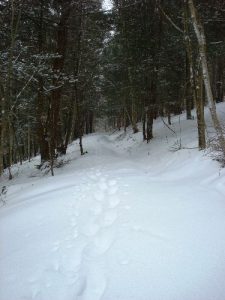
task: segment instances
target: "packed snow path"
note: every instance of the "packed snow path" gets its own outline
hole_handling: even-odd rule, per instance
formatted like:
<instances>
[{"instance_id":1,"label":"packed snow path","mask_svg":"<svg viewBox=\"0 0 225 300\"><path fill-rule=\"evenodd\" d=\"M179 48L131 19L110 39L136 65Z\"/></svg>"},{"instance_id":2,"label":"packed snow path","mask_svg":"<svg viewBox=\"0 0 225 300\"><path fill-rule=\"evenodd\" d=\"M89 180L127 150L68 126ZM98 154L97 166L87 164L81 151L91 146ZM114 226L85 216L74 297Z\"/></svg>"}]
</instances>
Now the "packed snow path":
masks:
<instances>
[{"instance_id":1,"label":"packed snow path","mask_svg":"<svg viewBox=\"0 0 225 300\"><path fill-rule=\"evenodd\" d=\"M51 300L209 300L225 300L225 213L224 172L220 172L217 164L196 150L184 150L173 153L168 151L168 142L156 137L154 143L140 147L142 142L130 135L124 136L118 134L110 137L105 135L93 135L86 138L85 142L89 153L85 156L75 159L58 171L55 177L28 177L26 183L22 183L30 168L28 163L24 167L23 172L8 189L6 204L0 209L0 300L20 300L24 299ZM189 144L193 143L191 132L188 128ZM73 157L75 143L70 150Z\"/></svg>"}]
</instances>

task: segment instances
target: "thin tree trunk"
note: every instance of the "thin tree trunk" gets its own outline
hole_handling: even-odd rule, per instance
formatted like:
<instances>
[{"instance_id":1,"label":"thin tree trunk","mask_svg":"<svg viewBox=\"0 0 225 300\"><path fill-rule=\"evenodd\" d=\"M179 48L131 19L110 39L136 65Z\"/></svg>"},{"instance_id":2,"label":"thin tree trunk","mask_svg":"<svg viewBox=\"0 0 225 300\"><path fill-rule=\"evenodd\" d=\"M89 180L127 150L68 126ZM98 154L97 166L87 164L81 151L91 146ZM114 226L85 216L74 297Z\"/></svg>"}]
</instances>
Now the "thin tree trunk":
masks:
<instances>
[{"instance_id":1,"label":"thin tree trunk","mask_svg":"<svg viewBox=\"0 0 225 300\"><path fill-rule=\"evenodd\" d=\"M1 101L1 105L0 107L1 111L1 115L0 132L0 177L3 172L4 168L4 162L3 164L4 158L4 150L5 132L5 105L4 90L2 86L1 87L1 95L0 93Z\"/></svg>"},{"instance_id":2,"label":"thin tree trunk","mask_svg":"<svg viewBox=\"0 0 225 300\"><path fill-rule=\"evenodd\" d=\"M80 131L79 141L80 151L81 155L84 155L83 145L82 140L82 134Z\"/></svg>"},{"instance_id":3,"label":"thin tree trunk","mask_svg":"<svg viewBox=\"0 0 225 300\"><path fill-rule=\"evenodd\" d=\"M147 122L146 137L147 143L149 143L149 142L153 137L153 128L154 112L154 107L149 107L147 113Z\"/></svg>"},{"instance_id":4,"label":"thin tree trunk","mask_svg":"<svg viewBox=\"0 0 225 300\"><path fill-rule=\"evenodd\" d=\"M192 112L191 114L192 106L192 99L193 99L192 95L192 91L190 75L190 59L188 59L188 53L186 53L186 74L185 91L185 97L186 115L186 119L188 120L192 120Z\"/></svg>"},{"instance_id":5,"label":"thin tree trunk","mask_svg":"<svg viewBox=\"0 0 225 300\"><path fill-rule=\"evenodd\" d=\"M170 109L168 109L167 114L168 124L171 125L172 125L171 120L171 116Z\"/></svg>"},{"instance_id":6,"label":"thin tree trunk","mask_svg":"<svg viewBox=\"0 0 225 300\"><path fill-rule=\"evenodd\" d=\"M184 24L184 30L185 38L184 36L185 41L187 57L189 67L190 85L192 89L192 94L196 108L197 115L198 133L198 146L200 150L205 149L206 145L205 132L204 108L203 94L202 89L202 74L201 70L198 70L196 76L196 72L194 72L193 58L192 53L192 47L189 35L188 26L188 9L187 2L184 2L184 17L185 15Z\"/></svg>"},{"instance_id":7,"label":"thin tree trunk","mask_svg":"<svg viewBox=\"0 0 225 300\"><path fill-rule=\"evenodd\" d=\"M31 154L31 131L29 123L28 125L27 140L27 157L29 162L30 162Z\"/></svg>"},{"instance_id":8,"label":"thin tree trunk","mask_svg":"<svg viewBox=\"0 0 225 300\"><path fill-rule=\"evenodd\" d=\"M131 71L129 67L128 69L128 78L130 87L129 90L129 95L131 103L131 123L133 131L134 134L138 132L139 131L137 125L137 116L135 98L134 96L132 84L133 84L132 80Z\"/></svg>"},{"instance_id":9,"label":"thin tree trunk","mask_svg":"<svg viewBox=\"0 0 225 300\"><path fill-rule=\"evenodd\" d=\"M197 81L196 98L196 106L198 129L198 141L199 149L202 150L206 148L205 129L204 107L203 94L203 83L201 71L200 71L197 77Z\"/></svg>"},{"instance_id":10,"label":"thin tree trunk","mask_svg":"<svg viewBox=\"0 0 225 300\"><path fill-rule=\"evenodd\" d=\"M36 130L37 130L38 143L40 148L41 164L42 164L50 159L49 150L49 141L48 143L49 136L47 136L47 129L46 129L48 121L46 115L47 115L45 111L43 85L44 85L43 79L40 74L38 80L38 93L36 101L36 107L37 126ZM40 9L39 24L38 41L39 55L41 55L43 51L43 30L44 32L43 25L43 5L44 1L42 0L40 2Z\"/></svg>"},{"instance_id":11,"label":"thin tree trunk","mask_svg":"<svg viewBox=\"0 0 225 300\"><path fill-rule=\"evenodd\" d=\"M147 138L146 135L146 112L144 107L144 110L142 124L143 139L144 142Z\"/></svg>"}]
</instances>

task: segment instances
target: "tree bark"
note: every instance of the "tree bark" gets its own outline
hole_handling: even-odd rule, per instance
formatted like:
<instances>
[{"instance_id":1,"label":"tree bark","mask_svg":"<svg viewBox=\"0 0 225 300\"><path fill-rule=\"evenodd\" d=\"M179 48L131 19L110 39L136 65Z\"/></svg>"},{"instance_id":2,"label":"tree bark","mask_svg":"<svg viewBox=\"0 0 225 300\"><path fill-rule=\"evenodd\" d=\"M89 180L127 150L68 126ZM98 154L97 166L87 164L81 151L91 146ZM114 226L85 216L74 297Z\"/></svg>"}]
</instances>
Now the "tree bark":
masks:
<instances>
[{"instance_id":1,"label":"tree bark","mask_svg":"<svg viewBox=\"0 0 225 300\"><path fill-rule=\"evenodd\" d=\"M199 71L199 73L196 79L197 79L196 98L196 110L197 114L198 132L198 144L200 151L206 148L205 128L205 126L204 109L203 92L203 83L201 71Z\"/></svg>"},{"instance_id":2,"label":"tree bark","mask_svg":"<svg viewBox=\"0 0 225 300\"><path fill-rule=\"evenodd\" d=\"M53 84L54 88L52 92L51 100L50 123L51 131L50 135L51 157L55 157L55 149L59 154L63 154L65 152L63 142L61 128L60 111L60 107L62 88L60 81L58 79L61 75L64 66L66 47L67 47L68 33L68 29L66 25L68 19L70 15L71 6L70 8L70 2L64 5L67 5L63 7L61 17L57 29L57 45L56 50L59 57L56 57L53 64L53 68L54 72L57 76L53 80Z\"/></svg>"},{"instance_id":3,"label":"tree bark","mask_svg":"<svg viewBox=\"0 0 225 300\"><path fill-rule=\"evenodd\" d=\"M189 83L192 91L192 95L196 108L197 117L198 135L198 146L200 150L206 149L205 128L204 109L204 105L202 87L202 74L201 70L196 70L198 71L194 72L194 67L192 51L192 46L189 34L188 25L188 9L187 2L184 2L184 37L186 49L187 57L187 63L189 67Z\"/></svg>"},{"instance_id":4,"label":"tree bark","mask_svg":"<svg viewBox=\"0 0 225 300\"><path fill-rule=\"evenodd\" d=\"M0 106L1 112L0 129L0 177L3 172L4 168L4 152L5 128L5 105L4 90L2 86L0 86L0 100L1 98Z\"/></svg>"},{"instance_id":5,"label":"tree bark","mask_svg":"<svg viewBox=\"0 0 225 300\"><path fill-rule=\"evenodd\" d=\"M49 144L48 142L49 136L47 136L47 128L46 130L48 120L47 115L45 111L44 102L45 102L43 88L44 83L43 82L43 78L39 74L38 81L38 92L36 106L36 110L37 126L36 130L37 130L38 141L40 149L41 163L42 164L50 159L49 150ZM43 0L40 3L40 11L39 24L38 41L39 55L41 55L43 51L43 19Z\"/></svg>"}]
</instances>

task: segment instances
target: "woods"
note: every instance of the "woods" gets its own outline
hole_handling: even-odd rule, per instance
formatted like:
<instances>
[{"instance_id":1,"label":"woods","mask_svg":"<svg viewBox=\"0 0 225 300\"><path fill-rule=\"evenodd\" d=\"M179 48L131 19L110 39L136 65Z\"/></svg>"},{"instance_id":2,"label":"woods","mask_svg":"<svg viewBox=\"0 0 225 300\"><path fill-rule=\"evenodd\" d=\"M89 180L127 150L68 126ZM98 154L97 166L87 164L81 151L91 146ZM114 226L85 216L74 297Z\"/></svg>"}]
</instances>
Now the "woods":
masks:
<instances>
[{"instance_id":1,"label":"woods","mask_svg":"<svg viewBox=\"0 0 225 300\"><path fill-rule=\"evenodd\" d=\"M225 4L221 1L197 1L185 0L181 1L157 0L114 0L112 8L104 11L101 0L66 0L42 1L24 0L11 0L0 2L0 36L1 40L0 51L0 104L1 108L0 121L0 174L8 168L10 180L13 175L10 170L12 164L23 161L40 154L40 168L47 164L51 169L52 173L58 157L66 153L68 144L74 140L79 139L81 155L86 151L82 143L83 134L93 133L99 120L107 120L105 125L124 131L130 124L135 134L139 129L137 123L142 122L143 140L149 143L154 136L154 120L158 117L165 118L166 125L171 126L171 115L186 111L187 117L192 123L192 109L196 108L197 113L199 149L206 149L207 139L204 117L204 106L209 106L221 154L225 158L225 144L222 126L216 113L216 102L224 101L224 77L225 63L224 59L225 43L224 33Z\"/></svg>"},{"instance_id":2,"label":"woods","mask_svg":"<svg viewBox=\"0 0 225 300\"><path fill-rule=\"evenodd\" d=\"M225 188L225 1L192 0L0 0L0 300L201 300L225 300Z\"/></svg>"},{"instance_id":3,"label":"woods","mask_svg":"<svg viewBox=\"0 0 225 300\"><path fill-rule=\"evenodd\" d=\"M223 61L224 39L222 35L224 24L220 24L220 30L218 26L218 16L223 14L221 1L213 4L208 2L198 1L196 9L191 1L140 1L134 5L132 1L116 1L117 15L116 19L117 29L105 52L109 64L114 59L118 65L112 64L110 69L106 64L105 84L107 96L114 105L115 119L120 118L121 114L124 115L124 124L128 123L143 122L143 139L149 141L152 137L153 120L158 116L167 117L170 125L170 114L178 114L186 110L187 119L192 119L191 110L195 107L197 111L199 143L199 149L205 149L206 143L204 117L204 106L213 103L223 101L221 92L224 88L223 75L213 73L218 68L216 60ZM207 35L203 46L196 33L196 27L201 31L201 37L204 31L201 22L203 22ZM206 82L205 69L209 68L208 82ZM208 89L210 85L213 92L212 96L208 97ZM195 11L195 18L193 18L193 7ZM222 129L218 135L222 138ZM204 71L201 65L205 64ZM135 125L131 124L136 132ZM119 78L118 73L123 74ZM115 85L117 88L115 97ZM220 147L224 148L221 142ZM119 122L114 120L114 124ZM123 79L124 83L120 84Z\"/></svg>"}]
</instances>

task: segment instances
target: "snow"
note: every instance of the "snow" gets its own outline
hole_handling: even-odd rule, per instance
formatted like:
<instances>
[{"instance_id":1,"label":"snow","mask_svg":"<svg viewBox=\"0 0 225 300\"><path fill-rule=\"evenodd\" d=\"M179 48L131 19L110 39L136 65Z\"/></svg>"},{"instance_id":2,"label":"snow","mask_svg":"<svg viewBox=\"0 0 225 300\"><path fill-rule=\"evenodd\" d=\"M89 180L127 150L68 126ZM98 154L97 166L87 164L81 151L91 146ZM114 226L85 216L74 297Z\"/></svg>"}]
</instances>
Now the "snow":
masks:
<instances>
[{"instance_id":1,"label":"snow","mask_svg":"<svg viewBox=\"0 0 225 300\"><path fill-rule=\"evenodd\" d=\"M143 143L141 133L133 135L129 129L125 135L122 131L111 134L101 133L87 136L84 140L84 145L89 154L80 157L78 143L72 144L66 157L67 164L55 170L56 176L52 177L34 168L38 161L38 157L22 166L14 166L13 171L15 178L10 182L3 178L0 187L7 186L7 193L3 195L5 203L0 209L0 300L20 300L24 299L49 300L167 300L225 300L225 188L225 171L205 152L197 151L197 136L195 120L187 120L183 114L172 118L172 127L176 134L169 130L160 119L155 121L154 139L148 144ZM217 107L224 114L225 108L224 102Z\"/></svg>"}]
</instances>

